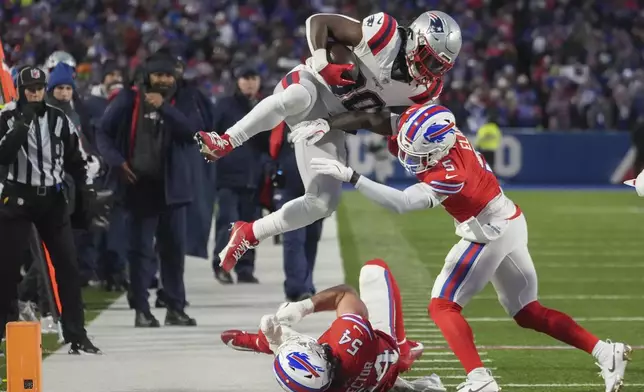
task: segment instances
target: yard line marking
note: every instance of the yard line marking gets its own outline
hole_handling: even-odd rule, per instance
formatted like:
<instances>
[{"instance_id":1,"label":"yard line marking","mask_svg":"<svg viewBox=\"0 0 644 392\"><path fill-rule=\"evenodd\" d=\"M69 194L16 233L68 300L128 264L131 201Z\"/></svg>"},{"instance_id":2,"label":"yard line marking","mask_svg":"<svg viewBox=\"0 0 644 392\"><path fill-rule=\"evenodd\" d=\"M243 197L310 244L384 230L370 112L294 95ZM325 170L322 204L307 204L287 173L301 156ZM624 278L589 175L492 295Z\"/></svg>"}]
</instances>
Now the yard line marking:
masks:
<instances>
[{"instance_id":1,"label":"yard line marking","mask_svg":"<svg viewBox=\"0 0 644 392\"><path fill-rule=\"evenodd\" d=\"M464 369L461 367L431 367L427 368L425 367L417 368L415 367L410 370L410 372L421 371L429 371L436 372L436 373L440 371L459 371L464 372ZM487 367L487 369L494 371L498 370L497 369L496 367ZM422 376L412 376L408 378L417 377L424 377ZM403 377L406 378L408 377Z\"/></svg>"},{"instance_id":2,"label":"yard line marking","mask_svg":"<svg viewBox=\"0 0 644 392\"><path fill-rule=\"evenodd\" d=\"M500 384L501 387L520 388L577 388L600 387L605 387L605 384L595 383L597 384ZM625 383L625 387L640 387L644 386L644 384L640 383L639 384ZM425 377L427 376L408 376L404 379L416 379ZM460 384L444 384L445 387L456 387Z\"/></svg>"},{"instance_id":3,"label":"yard line marking","mask_svg":"<svg viewBox=\"0 0 644 392\"><path fill-rule=\"evenodd\" d=\"M497 350L502 351L507 350L509 351L514 350L529 351L534 350L538 351L557 350L578 350L577 348L570 346L557 346L553 345L549 346L545 345L541 346L537 345L478 345L477 348L481 350ZM431 355L431 350L440 350L439 352L443 352L442 350L450 350L449 346L445 345L440 346L424 346L424 350L423 355ZM644 350L644 345L630 345L635 350Z\"/></svg>"},{"instance_id":4,"label":"yard line marking","mask_svg":"<svg viewBox=\"0 0 644 392\"><path fill-rule=\"evenodd\" d=\"M537 259L542 258L568 256L575 257L575 259L585 258L594 259L607 256L630 256L634 258L644 256L644 250L640 249L631 250L615 249L607 249L584 250L580 249L568 250L556 250L552 251L544 250L535 250L530 252L532 256L536 256ZM436 257L444 257L449 252L448 251L428 251L423 253L424 258L430 260ZM564 267L567 265L589 265L582 263L572 263L564 262L562 263L550 263ZM539 268L549 263L535 263ZM439 266L443 266L432 262L431 267Z\"/></svg>"},{"instance_id":5,"label":"yard line marking","mask_svg":"<svg viewBox=\"0 0 644 392\"><path fill-rule=\"evenodd\" d=\"M608 295L600 294L556 294L552 295L540 295L539 300L644 300L644 295L614 295L606 294ZM427 301L417 300L411 300L409 301L405 301L405 308L412 310L416 310L422 307L422 308L426 314ZM476 296L472 299L479 300L493 300L498 301L498 297L493 295L484 295L480 296Z\"/></svg>"},{"instance_id":6,"label":"yard line marking","mask_svg":"<svg viewBox=\"0 0 644 392\"><path fill-rule=\"evenodd\" d=\"M438 351L434 352L423 352L422 356L423 355L424 356L428 355L429 356L451 356L455 355L450 351L449 352L445 351ZM484 356L488 355L488 353L484 351L483 352L479 352L479 355Z\"/></svg>"},{"instance_id":7,"label":"yard line marking","mask_svg":"<svg viewBox=\"0 0 644 392\"><path fill-rule=\"evenodd\" d=\"M605 321L608 322L616 321L625 322L644 322L644 317L573 317L574 321L589 322ZM514 319L507 317L471 317L466 319L469 322L515 322ZM429 321L425 318L410 317L405 322L406 325L421 326Z\"/></svg>"},{"instance_id":8,"label":"yard line marking","mask_svg":"<svg viewBox=\"0 0 644 392\"><path fill-rule=\"evenodd\" d=\"M457 359L421 359L423 358L416 360L415 363L459 363L461 362ZM484 359L483 362L485 363L489 363L494 361L491 359Z\"/></svg>"}]
</instances>

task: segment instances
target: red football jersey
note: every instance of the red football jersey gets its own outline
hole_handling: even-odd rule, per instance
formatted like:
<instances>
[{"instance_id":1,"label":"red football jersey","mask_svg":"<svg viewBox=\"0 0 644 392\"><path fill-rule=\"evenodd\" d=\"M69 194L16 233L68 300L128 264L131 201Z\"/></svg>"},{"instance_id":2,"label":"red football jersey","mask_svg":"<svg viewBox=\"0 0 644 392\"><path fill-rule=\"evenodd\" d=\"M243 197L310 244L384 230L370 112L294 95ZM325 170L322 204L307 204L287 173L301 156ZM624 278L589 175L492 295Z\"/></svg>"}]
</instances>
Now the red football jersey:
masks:
<instances>
[{"instance_id":1,"label":"red football jersey","mask_svg":"<svg viewBox=\"0 0 644 392\"><path fill-rule=\"evenodd\" d=\"M472 217L476 217L490 202L502 192L497 179L482 156L474 150L466 137L457 130L455 146L449 151L448 155L443 158L431 169L416 176L419 180L429 185L439 195L449 196L442 204L447 212L460 223Z\"/></svg>"},{"instance_id":2,"label":"red football jersey","mask_svg":"<svg viewBox=\"0 0 644 392\"><path fill-rule=\"evenodd\" d=\"M398 363L399 351L393 338L381 331L374 330L369 322L360 316L353 314L345 314L335 320L318 340L319 343L326 344L330 346L335 357L339 362L340 369L338 371L329 392L347 392L386 391L393 387L398 375Z\"/></svg>"},{"instance_id":3,"label":"red football jersey","mask_svg":"<svg viewBox=\"0 0 644 392\"><path fill-rule=\"evenodd\" d=\"M437 195L449 196L442 204L447 212L459 222L463 222L471 217L475 217L497 196L502 192L498 181L483 157L473 149L467 138L460 131L456 131L456 144L440 162L427 171L417 174L417 178L422 182L428 184ZM398 148L396 137L392 135L388 142L388 149L393 155L398 156Z\"/></svg>"}]
</instances>

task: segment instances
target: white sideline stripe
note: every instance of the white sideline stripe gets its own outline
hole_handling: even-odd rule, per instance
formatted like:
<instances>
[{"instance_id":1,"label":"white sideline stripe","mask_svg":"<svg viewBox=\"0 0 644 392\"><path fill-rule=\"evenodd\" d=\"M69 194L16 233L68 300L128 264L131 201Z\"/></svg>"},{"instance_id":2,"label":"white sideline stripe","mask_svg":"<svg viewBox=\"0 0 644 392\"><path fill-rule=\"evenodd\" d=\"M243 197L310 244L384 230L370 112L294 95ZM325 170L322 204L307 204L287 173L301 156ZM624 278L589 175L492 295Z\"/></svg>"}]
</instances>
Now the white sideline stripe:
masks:
<instances>
[{"instance_id":1,"label":"white sideline stripe","mask_svg":"<svg viewBox=\"0 0 644 392\"><path fill-rule=\"evenodd\" d=\"M425 344L425 343L430 344L440 344L445 343L445 341L444 339L438 340L427 340L421 339L421 342Z\"/></svg>"},{"instance_id":2,"label":"white sideline stripe","mask_svg":"<svg viewBox=\"0 0 644 392\"><path fill-rule=\"evenodd\" d=\"M575 321L586 322L611 322L615 321L626 322L644 322L644 317L579 317L574 319ZM513 318L505 317L470 317L466 319L469 322L514 322ZM427 323L427 318L417 318L411 317L406 320L406 325L422 326L422 324Z\"/></svg>"}]
</instances>

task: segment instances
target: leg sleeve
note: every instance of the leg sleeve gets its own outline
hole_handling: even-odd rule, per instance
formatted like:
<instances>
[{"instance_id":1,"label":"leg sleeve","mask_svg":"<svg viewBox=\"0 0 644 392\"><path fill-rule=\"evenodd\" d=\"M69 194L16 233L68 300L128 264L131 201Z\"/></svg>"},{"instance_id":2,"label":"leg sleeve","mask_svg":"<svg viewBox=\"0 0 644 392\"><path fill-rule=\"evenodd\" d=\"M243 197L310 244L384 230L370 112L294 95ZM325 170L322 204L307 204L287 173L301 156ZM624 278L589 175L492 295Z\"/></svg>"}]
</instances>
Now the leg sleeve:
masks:
<instances>
[{"instance_id":1,"label":"leg sleeve","mask_svg":"<svg viewBox=\"0 0 644 392\"><path fill-rule=\"evenodd\" d=\"M291 83L285 87L279 85L274 94L266 98L257 104L248 114L229 129L226 133L230 136L233 146L238 146L242 144L252 137L260 132L273 129L288 117L302 115L311 110L317 98L317 89L314 83L307 79L298 77L302 71L295 71L286 76L285 80L291 75Z\"/></svg>"}]
</instances>

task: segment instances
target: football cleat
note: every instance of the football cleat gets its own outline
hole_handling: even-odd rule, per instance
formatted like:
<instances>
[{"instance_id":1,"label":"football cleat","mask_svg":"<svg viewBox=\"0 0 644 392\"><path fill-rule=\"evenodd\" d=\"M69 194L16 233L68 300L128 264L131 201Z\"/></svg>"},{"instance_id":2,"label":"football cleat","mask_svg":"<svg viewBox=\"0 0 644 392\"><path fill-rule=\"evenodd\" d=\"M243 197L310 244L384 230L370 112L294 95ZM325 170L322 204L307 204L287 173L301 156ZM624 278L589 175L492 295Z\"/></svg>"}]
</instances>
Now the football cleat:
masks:
<instances>
[{"instance_id":1,"label":"football cleat","mask_svg":"<svg viewBox=\"0 0 644 392\"><path fill-rule=\"evenodd\" d=\"M499 392L501 389L494 379L490 370L485 368L478 368L473 370L468 374L465 382L457 386L457 392Z\"/></svg>"},{"instance_id":2,"label":"football cleat","mask_svg":"<svg viewBox=\"0 0 644 392\"><path fill-rule=\"evenodd\" d=\"M232 224L231 233L229 241L225 248L219 253L220 265L227 272L231 271L232 269L247 251L256 247L259 243L255 237L252 227L252 223L239 221Z\"/></svg>"},{"instance_id":3,"label":"football cleat","mask_svg":"<svg viewBox=\"0 0 644 392\"><path fill-rule=\"evenodd\" d=\"M617 392L621 391L624 384L624 376L626 368L632 352L632 348L630 346L623 343L612 343L611 341L607 341L611 346L612 351L610 355L597 363L601 370L599 374L604 379L606 387L605 392Z\"/></svg>"},{"instance_id":4,"label":"football cleat","mask_svg":"<svg viewBox=\"0 0 644 392\"><path fill-rule=\"evenodd\" d=\"M231 152L233 148L229 135L225 134L220 136L215 132L210 132L199 131L194 137L198 144L200 149L200 153L209 161L215 161L221 158Z\"/></svg>"},{"instance_id":5,"label":"football cleat","mask_svg":"<svg viewBox=\"0 0 644 392\"><path fill-rule=\"evenodd\" d=\"M229 330L222 332L221 337L222 342L232 349L239 351L247 351L271 354L271 351L261 338L259 334L251 334L245 331L237 330Z\"/></svg>"}]
</instances>

